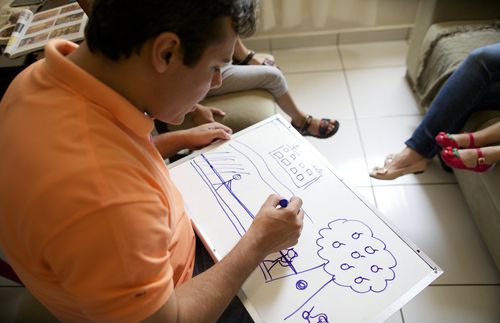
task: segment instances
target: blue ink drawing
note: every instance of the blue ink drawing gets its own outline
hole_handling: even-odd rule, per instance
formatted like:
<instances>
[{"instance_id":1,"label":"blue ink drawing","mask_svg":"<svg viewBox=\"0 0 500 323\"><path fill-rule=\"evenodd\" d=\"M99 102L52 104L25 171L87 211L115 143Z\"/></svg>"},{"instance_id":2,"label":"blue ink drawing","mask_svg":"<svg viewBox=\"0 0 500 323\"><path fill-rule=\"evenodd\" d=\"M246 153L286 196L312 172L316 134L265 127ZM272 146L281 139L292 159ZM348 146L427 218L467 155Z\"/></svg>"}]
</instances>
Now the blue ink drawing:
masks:
<instances>
[{"instance_id":1,"label":"blue ink drawing","mask_svg":"<svg viewBox=\"0 0 500 323\"><path fill-rule=\"evenodd\" d=\"M397 261L384 242L375 236L371 228L361 221L345 219L332 219L326 226L322 226L317 233L318 238L311 242L312 248L317 248L316 255L311 254L303 260L297 246L269 255L259 266L264 282L268 284L278 280L292 283L299 299L297 304L291 306L292 311L282 319L286 320L296 315L308 322L329 322L326 310L312 312L318 306L309 306L309 310L302 309L332 285L345 288L359 294L383 292L396 277L395 269ZM283 196L295 195L290 186L296 189L305 190L322 178L322 171L313 165L308 164L301 157L299 145L283 145L269 152L271 158L290 179L288 187L279 175L273 172L264 158L248 146L234 139L223 151L208 152L193 159L189 162L206 185L238 235L243 236L250 226L258 209L252 211L248 206L253 196L248 187L257 188L262 195L274 193ZM314 219L304 209L305 219L314 225Z\"/></svg>"},{"instance_id":2,"label":"blue ink drawing","mask_svg":"<svg viewBox=\"0 0 500 323\"><path fill-rule=\"evenodd\" d=\"M326 315L327 314L321 313L314 315L312 313L314 309L314 305L309 311L306 311L306 310L302 312L302 318L308 322L309 323L333 323L328 320L328 316Z\"/></svg>"},{"instance_id":3,"label":"blue ink drawing","mask_svg":"<svg viewBox=\"0 0 500 323\"><path fill-rule=\"evenodd\" d=\"M227 151L202 154L189 162L206 184L238 234L243 236L253 220L255 211L250 210L244 202L245 190L239 190L239 187L250 187L264 184L264 188L270 193L281 195L294 195L273 173L268 167L264 159L245 144L234 140ZM299 256L293 247L268 256L259 266L266 282L298 273L293 263ZM244 185L236 185L242 181L246 181Z\"/></svg>"},{"instance_id":4,"label":"blue ink drawing","mask_svg":"<svg viewBox=\"0 0 500 323\"><path fill-rule=\"evenodd\" d=\"M333 277L332 281L336 284L343 287L347 287L358 293L374 292L379 293L386 289L388 282L394 280L395 276L394 268L396 267L397 261L389 250L387 250L384 242L374 236L372 230L365 224L360 221L354 220L339 219L329 223L327 228L324 228L319 231L319 238L315 241L320 248L317 253L319 257L325 260L324 270Z\"/></svg>"},{"instance_id":5,"label":"blue ink drawing","mask_svg":"<svg viewBox=\"0 0 500 323\"><path fill-rule=\"evenodd\" d=\"M290 146L288 145L284 145L269 153L271 156L288 175L291 179L297 188L306 188L321 177L322 170L308 164L302 160L299 145Z\"/></svg>"}]
</instances>

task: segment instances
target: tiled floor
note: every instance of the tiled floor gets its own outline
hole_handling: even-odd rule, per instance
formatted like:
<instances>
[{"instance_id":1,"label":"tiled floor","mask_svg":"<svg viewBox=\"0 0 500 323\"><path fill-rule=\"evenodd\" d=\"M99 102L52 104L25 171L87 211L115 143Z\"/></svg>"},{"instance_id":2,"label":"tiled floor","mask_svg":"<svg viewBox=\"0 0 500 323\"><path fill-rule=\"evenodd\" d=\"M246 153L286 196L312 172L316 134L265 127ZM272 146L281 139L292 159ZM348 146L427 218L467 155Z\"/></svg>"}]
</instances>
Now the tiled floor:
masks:
<instances>
[{"instance_id":1,"label":"tiled floor","mask_svg":"<svg viewBox=\"0 0 500 323\"><path fill-rule=\"evenodd\" d=\"M398 41L344 45L340 46L274 51L273 55L286 75L292 95L303 109L318 116L339 118L341 125L339 133L327 140L309 139L338 170L351 185L386 216L407 236L429 255L445 272L442 276L389 319L387 323L473 323L500 323L500 277L474 223L454 176L444 172L436 161L423 175L409 175L394 181L386 182L371 179L367 174L370 168L381 163L387 154L402 149L404 140L411 134L421 118L417 105L404 79L407 42ZM10 286L0 279L0 322L11 322L20 300L22 288Z\"/></svg>"},{"instance_id":2,"label":"tiled floor","mask_svg":"<svg viewBox=\"0 0 500 323\"><path fill-rule=\"evenodd\" d=\"M487 251L453 175L444 172L436 159L424 174L406 176L394 181L382 181L371 179L368 175L369 169L382 163L387 154L401 150L405 141L411 134L422 118L417 104L404 78L407 43L402 41L344 45L342 46L274 51L274 56L287 77L291 93L299 104L301 108L317 116L338 118L342 124L339 133L329 140L308 139L338 170L345 179L373 204L445 271L443 275L389 319L388 323L418 322L435 323L459 322L500 323L500 275Z\"/></svg>"}]
</instances>

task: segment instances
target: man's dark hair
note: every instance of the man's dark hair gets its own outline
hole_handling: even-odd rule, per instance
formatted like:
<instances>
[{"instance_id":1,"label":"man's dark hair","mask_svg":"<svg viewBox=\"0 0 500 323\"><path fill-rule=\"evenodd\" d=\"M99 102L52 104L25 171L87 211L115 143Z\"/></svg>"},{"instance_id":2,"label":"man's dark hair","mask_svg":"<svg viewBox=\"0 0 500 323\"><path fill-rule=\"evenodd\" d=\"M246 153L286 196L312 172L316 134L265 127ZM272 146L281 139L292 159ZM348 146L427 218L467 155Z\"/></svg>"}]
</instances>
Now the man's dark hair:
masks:
<instances>
[{"instance_id":1,"label":"man's dark hair","mask_svg":"<svg viewBox=\"0 0 500 323\"><path fill-rule=\"evenodd\" d=\"M179 36L183 52L183 64L190 66L195 65L199 60L208 46L218 41L223 37L222 18L226 16L231 18L233 30L241 37L250 36L255 30L256 10L256 0L96 0L93 5L91 14L85 30L85 35L89 49L95 53L100 53L113 60L119 60L123 58L129 58L133 52L139 53L144 43L163 32L173 32Z\"/></svg>"}]
</instances>

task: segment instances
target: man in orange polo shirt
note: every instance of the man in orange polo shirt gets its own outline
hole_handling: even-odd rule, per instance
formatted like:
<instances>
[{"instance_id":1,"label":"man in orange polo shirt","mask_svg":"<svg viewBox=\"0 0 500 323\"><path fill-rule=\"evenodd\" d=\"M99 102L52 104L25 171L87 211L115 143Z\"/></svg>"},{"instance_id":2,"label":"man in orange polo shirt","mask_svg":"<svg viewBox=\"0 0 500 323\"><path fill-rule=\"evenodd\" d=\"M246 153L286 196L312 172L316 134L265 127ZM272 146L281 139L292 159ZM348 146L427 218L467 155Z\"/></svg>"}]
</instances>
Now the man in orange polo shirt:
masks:
<instances>
[{"instance_id":1,"label":"man in orange polo shirt","mask_svg":"<svg viewBox=\"0 0 500 323\"><path fill-rule=\"evenodd\" d=\"M216 123L187 131L169 134L153 140L150 136L154 118L173 124L179 124L211 87L221 85L220 67L230 61L237 36L246 36L255 29L255 0L140 0L96 0L86 31L86 40L81 46L62 40L51 41L46 48L46 58L30 66L13 81L0 104L0 244L10 264L33 295L61 321L168 322L214 322L222 313L244 281L266 255L293 245L297 242L302 226L301 199L294 197L287 208L276 208L280 197L272 195L264 203L247 233L223 260L192 279L195 256L195 235L183 206L182 198L170 179L157 147L163 152L180 148L202 146L215 139L228 139L230 130ZM239 316L225 316L222 321L239 321Z\"/></svg>"}]
</instances>

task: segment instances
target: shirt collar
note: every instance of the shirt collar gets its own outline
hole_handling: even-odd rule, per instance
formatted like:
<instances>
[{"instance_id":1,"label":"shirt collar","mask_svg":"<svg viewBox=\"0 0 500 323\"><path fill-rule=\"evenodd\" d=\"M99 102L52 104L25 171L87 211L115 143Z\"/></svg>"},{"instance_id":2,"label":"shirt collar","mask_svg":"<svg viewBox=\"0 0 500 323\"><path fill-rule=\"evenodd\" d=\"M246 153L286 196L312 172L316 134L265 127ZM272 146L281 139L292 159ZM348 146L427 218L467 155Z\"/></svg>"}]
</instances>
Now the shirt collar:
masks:
<instances>
[{"instance_id":1,"label":"shirt collar","mask_svg":"<svg viewBox=\"0 0 500 323\"><path fill-rule=\"evenodd\" d=\"M78 45L69 41L61 39L56 39L48 42L45 48L46 67L48 71L54 78L91 102L104 108L119 120L118 121L141 137L149 136L154 126L153 119L143 113L129 101L121 95L65 57L78 48Z\"/></svg>"}]
</instances>

